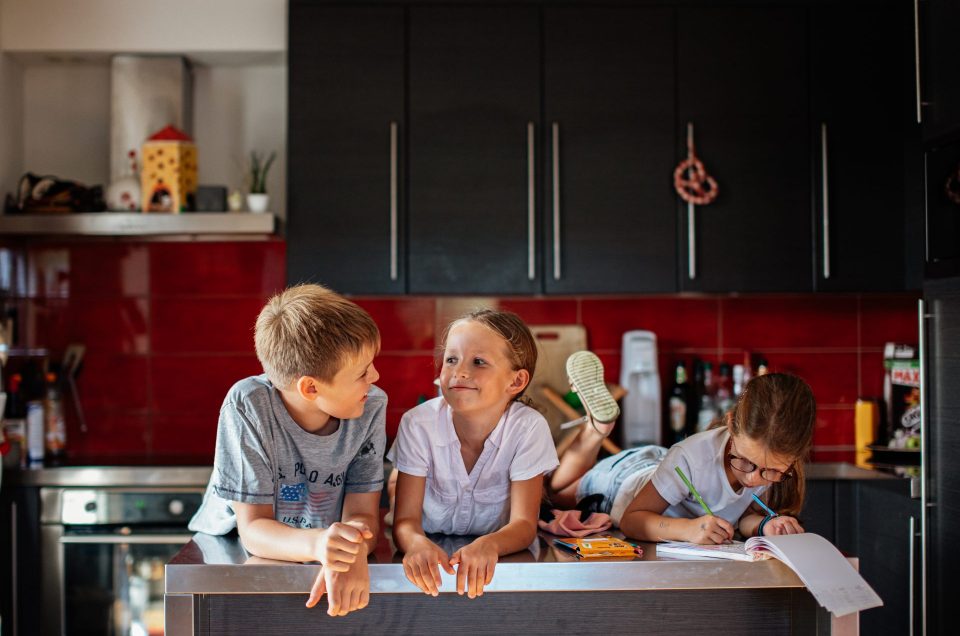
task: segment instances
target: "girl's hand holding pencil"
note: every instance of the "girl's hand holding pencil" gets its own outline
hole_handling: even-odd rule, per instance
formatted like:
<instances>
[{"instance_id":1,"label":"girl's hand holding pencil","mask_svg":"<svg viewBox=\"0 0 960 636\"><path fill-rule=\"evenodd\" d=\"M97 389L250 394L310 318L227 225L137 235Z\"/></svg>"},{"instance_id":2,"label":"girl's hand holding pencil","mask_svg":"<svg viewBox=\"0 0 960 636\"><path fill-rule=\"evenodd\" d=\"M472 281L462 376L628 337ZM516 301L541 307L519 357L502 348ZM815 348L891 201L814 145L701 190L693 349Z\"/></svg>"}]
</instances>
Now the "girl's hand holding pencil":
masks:
<instances>
[{"instance_id":1,"label":"girl's hand holding pencil","mask_svg":"<svg viewBox=\"0 0 960 636\"><path fill-rule=\"evenodd\" d=\"M687 520L688 528L686 540L690 542L705 545L729 543L734 537L734 529L732 525L723 518L711 515L706 515L698 518Z\"/></svg>"}]
</instances>

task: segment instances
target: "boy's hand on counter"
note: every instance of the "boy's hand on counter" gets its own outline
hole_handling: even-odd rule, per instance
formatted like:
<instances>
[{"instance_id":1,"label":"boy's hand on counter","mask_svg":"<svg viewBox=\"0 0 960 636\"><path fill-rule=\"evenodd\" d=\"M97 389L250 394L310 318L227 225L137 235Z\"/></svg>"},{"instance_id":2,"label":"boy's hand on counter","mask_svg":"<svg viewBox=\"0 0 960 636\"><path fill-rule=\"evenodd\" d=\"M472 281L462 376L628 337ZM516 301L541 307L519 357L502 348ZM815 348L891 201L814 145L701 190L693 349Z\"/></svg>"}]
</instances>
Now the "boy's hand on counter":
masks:
<instances>
[{"instance_id":1,"label":"boy's hand on counter","mask_svg":"<svg viewBox=\"0 0 960 636\"><path fill-rule=\"evenodd\" d=\"M321 562L326 570L346 572L357 559L359 554L366 555L367 550L364 541L373 537L372 532L366 524L356 521L337 522L325 529L320 531L314 552L317 560Z\"/></svg>"},{"instance_id":2,"label":"boy's hand on counter","mask_svg":"<svg viewBox=\"0 0 960 636\"><path fill-rule=\"evenodd\" d=\"M485 537L481 537L454 553L449 562L451 566L457 565L457 593L461 595L465 593L472 599L483 594L483 588L491 582L494 575L495 567L498 561L498 551Z\"/></svg>"},{"instance_id":3,"label":"boy's hand on counter","mask_svg":"<svg viewBox=\"0 0 960 636\"><path fill-rule=\"evenodd\" d=\"M415 585L425 593L432 596L438 596L441 583L438 565L443 567L451 575L456 572L449 563L449 558L446 552L425 536L417 537L416 543L405 554L402 562L406 577Z\"/></svg>"},{"instance_id":4,"label":"boy's hand on counter","mask_svg":"<svg viewBox=\"0 0 960 636\"><path fill-rule=\"evenodd\" d=\"M689 521L686 541L703 545L720 544L728 542L734 538L734 529L732 525L723 518L711 515L706 515Z\"/></svg>"},{"instance_id":5,"label":"boy's hand on counter","mask_svg":"<svg viewBox=\"0 0 960 636\"><path fill-rule=\"evenodd\" d=\"M788 516L777 516L772 518L764 525L763 532L765 536L796 534L804 533L804 529L795 518Z\"/></svg>"},{"instance_id":6,"label":"boy's hand on counter","mask_svg":"<svg viewBox=\"0 0 960 636\"><path fill-rule=\"evenodd\" d=\"M346 571L336 571L324 566L321 570L314 584L306 604L308 608L314 607L326 592L328 596L328 608L327 612L329 616L345 616L350 612L365 608L369 602L370 579L366 551L360 551L355 560Z\"/></svg>"}]
</instances>

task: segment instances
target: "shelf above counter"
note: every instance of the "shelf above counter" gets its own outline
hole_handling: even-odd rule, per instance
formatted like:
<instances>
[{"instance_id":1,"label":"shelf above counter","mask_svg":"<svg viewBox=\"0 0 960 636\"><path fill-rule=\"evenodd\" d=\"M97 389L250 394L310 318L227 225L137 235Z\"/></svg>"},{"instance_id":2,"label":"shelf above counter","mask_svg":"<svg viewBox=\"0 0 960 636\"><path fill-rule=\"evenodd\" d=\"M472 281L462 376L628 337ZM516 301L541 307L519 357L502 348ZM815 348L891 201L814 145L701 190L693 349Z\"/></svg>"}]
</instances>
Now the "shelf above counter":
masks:
<instances>
[{"instance_id":1,"label":"shelf above counter","mask_svg":"<svg viewBox=\"0 0 960 636\"><path fill-rule=\"evenodd\" d=\"M144 236L212 234L224 235L237 234L274 234L276 226L276 216L271 213L205 213L154 214L114 212L45 215L0 215L0 235L43 236Z\"/></svg>"}]
</instances>

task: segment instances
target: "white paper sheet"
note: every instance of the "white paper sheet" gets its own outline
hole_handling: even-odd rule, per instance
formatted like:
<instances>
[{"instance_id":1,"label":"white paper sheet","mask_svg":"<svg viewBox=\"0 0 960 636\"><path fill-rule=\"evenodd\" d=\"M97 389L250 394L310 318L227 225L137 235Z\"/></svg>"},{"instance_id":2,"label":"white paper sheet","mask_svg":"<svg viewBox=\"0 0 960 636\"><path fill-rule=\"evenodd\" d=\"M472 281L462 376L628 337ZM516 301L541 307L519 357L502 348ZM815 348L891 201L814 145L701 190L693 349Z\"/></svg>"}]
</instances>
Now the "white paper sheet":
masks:
<instances>
[{"instance_id":1,"label":"white paper sheet","mask_svg":"<svg viewBox=\"0 0 960 636\"><path fill-rule=\"evenodd\" d=\"M854 612L883 605L883 601L835 547L821 536L811 533L793 535L769 536L749 538L745 545L747 551L764 551L783 562L795 572L820 604L837 616L841 616Z\"/></svg>"}]
</instances>

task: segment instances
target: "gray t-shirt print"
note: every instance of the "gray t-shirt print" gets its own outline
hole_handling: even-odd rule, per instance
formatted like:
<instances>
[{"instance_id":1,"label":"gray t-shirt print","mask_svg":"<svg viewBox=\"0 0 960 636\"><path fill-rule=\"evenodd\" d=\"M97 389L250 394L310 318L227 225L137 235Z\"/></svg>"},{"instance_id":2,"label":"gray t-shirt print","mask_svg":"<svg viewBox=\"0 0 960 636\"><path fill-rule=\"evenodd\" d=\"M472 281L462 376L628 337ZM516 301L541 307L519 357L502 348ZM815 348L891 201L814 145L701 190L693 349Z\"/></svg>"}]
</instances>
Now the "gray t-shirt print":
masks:
<instances>
[{"instance_id":1,"label":"gray t-shirt print","mask_svg":"<svg viewBox=\"0 0 960 636\"><path fill-rule=\"evenodd\" d=\"M379 492L383 486L383 456L386 439L385 432L386 393L372 386L362 414L358 419L342 421L337 431L325 437L309 433L298 426L286 410L278 392L265 375L243 379L230 389L221 408L213 472L201 507L188 525L191 530L213 534L226 534L237 526L230 502L274 505L274 518L288 525L299 528L326 527L341 519L344 495L348 493Z\"/></svg>"}]
</instances>

